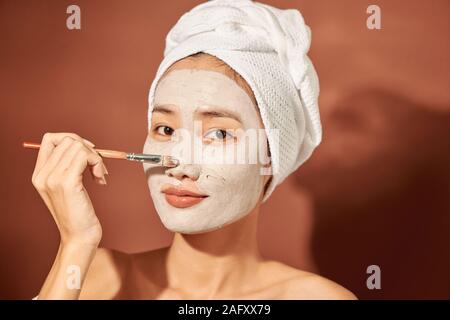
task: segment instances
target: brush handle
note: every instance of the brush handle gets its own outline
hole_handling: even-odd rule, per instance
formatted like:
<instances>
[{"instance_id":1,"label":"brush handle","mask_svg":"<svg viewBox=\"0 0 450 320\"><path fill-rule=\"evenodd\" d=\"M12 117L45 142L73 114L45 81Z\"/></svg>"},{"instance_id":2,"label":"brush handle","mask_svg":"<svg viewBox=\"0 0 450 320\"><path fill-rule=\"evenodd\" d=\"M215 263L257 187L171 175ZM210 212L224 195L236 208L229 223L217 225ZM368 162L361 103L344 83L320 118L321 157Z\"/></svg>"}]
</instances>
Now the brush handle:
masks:
<instances>
[{"instance_id":1,"label":"brush handle","mask_svg":"<svg viewBox=\"0 0 450 320\"><path fill-rule=\"evenodd\" d=\"M128 153L120 151L111 150L103 149L97 149L93 149L103 157L108 158L120 159L134 161L149 163L161 166L168 167L175 167L179 165L179 161L171 156L166 156L149 154L137 153ZM41 144L30 142L23 142L22 145L25 148L36 149L40 149Z\"/></svg>"},{"instance_id":2,"label":"brush handle","mask_svg":"<svg viewBox=\"0 0 450 320\"><path fill-rule=\"evenodd\" d=\"M27 142L23 142L22 145L25 148L35 149L39 149L40 148L40 144L36 143Z\"/></svg>"},{"instance_id":3,"label":"brush handle","mask_svg":"<svg viewBox=\"0 0 450 320\"><path fill-rule=\"evenodd\" d=\"M108 158L123 159L127 159L127 153L125 152L112 150L102 149L98 149L94 148L95 151L99 153L102 157ZM35 149L40 149L41 144L37 143L27 142L23 142L22 145L24 148Z\"/></svg>"}]
</instances>

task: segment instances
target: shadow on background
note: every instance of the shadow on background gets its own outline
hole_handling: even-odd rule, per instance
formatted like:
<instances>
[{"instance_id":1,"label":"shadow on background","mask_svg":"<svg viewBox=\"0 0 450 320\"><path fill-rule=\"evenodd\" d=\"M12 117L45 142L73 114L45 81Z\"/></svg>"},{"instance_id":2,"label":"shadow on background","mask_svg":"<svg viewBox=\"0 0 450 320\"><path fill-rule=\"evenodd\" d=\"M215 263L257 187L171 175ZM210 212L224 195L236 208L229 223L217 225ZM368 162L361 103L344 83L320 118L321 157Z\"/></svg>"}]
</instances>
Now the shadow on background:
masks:
<instances>
[{"instance_id":1,"label":"shadow on background","mask_svg":"<svg viewBox=\"0 0 450 320\"><path fill-rule=\"evenodd\" d=\"M360 298L450 298L450 278L446 273L450 268L450 214L450 150L449 146L450 130L450 115L429 110L391 92L380 90L369 90L360 92L336 102L335 111L326 119L324 143L312 162L308 164L296 174L298 185L309 191L314 200L314 213L316 220L313 235L313 255L320 272L334 279L345 279L346 285L354 290ZM362 266L379 265L382 273L382 290L368 293L364 283L367 277Z\"/></svg>"}]
</instances>

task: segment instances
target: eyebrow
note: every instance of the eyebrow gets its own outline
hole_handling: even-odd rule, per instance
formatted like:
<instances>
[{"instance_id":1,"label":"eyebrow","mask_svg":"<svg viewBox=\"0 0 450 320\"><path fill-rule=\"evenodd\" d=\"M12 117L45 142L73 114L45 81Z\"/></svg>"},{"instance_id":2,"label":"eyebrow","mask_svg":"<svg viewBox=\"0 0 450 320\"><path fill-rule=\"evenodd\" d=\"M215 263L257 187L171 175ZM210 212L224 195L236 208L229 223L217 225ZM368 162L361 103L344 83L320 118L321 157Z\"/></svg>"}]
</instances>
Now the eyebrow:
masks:
<instances>
[{"instance_id":1,"label":"eyebrow","mask_svg":"<svg viewBox=\"0 0 450 320\"><path fill-rule=\"evenodd\" d=\"M236 114L232 112L230 112L221 107L217 106L210 106L216 108L214 109L218 108L221 110L208 110L195 112L204 117L217 118L230 118L235 120L241 123L242 125L242 121L240 117ZM153 112L157 112L172 115L176 112L173 110L174 106L175 105L163 104L156 104L153 108Z\"/></svg>"},{"instance_id":2,"label":"eyebrow","mask_svg":"<svg viewBox=\"0 0 450 320\"><path fill-rule=\"evenodd\" d=\"M199 114L205 117L218 118L230 118L242 123L242 122L239 116L236 114L235 113L224 110L210 110L206 111L200 111Z\"/></svg>"},{"instance_id":3,"label":"eyebrow","mask_svg":"<svg viewBox=\"0 0 450 320\"><path fill-rule=\"evenodd\" d=\"M169 105L155 105L153 108L152 112L157 112L167 114L174 114L174 110L172 110L173 106Z\"/></svg>"}]
</instances>

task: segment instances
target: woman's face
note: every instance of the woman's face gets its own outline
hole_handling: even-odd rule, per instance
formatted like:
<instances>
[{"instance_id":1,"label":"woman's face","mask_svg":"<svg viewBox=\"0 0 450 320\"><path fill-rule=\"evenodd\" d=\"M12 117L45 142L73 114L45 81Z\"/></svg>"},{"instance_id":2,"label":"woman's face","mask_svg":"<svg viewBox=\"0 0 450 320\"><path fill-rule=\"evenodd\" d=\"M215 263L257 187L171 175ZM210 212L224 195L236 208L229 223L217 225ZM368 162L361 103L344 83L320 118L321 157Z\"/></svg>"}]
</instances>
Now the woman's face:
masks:
<instances>
[{"instance_id":1,"label":"woman's face","mask_svg":"<svg viewBox=\"0 0 450 320\"><path fill-rule=\"evenodd\" d=\"M155 93L151 124L143 152L150 154L172 155L180 161L180 165L174 168L154 168L144 163L148 184L155 207L165 227L174 232L187 233L197 233L209 231L222 227L237 220L250 212L262 198L264 185L268 177L262 173L268 161L266 136L256 107L246 91L228 76L218 71L198 69L176 69L171 71L159 82Z\"/></svg>"}]
</instances>

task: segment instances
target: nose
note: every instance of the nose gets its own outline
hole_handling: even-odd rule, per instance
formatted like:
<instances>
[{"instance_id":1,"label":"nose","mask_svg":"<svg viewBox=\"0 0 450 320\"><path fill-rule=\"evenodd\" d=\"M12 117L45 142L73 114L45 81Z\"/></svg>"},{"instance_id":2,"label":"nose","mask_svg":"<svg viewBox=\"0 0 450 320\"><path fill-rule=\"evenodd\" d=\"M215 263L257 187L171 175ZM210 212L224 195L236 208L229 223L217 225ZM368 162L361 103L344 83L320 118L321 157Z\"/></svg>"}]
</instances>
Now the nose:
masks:
<instances>
[{"instance_id":1,"label":"nose","mask_svg":"<svg viewBox=\"0 0 450 320\"><path fill-rule=\"evenodd\" d=\"M195 181L199 178L200 174L200 168L198 165L188 164L181 164L176 167L166 170L166 174L170 177L173 177L181 181L186 178L188 178L194 181Z\"/></svg>"}]
</instances>

